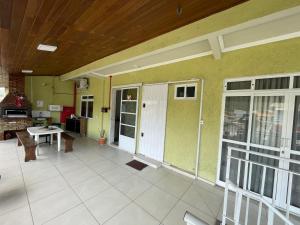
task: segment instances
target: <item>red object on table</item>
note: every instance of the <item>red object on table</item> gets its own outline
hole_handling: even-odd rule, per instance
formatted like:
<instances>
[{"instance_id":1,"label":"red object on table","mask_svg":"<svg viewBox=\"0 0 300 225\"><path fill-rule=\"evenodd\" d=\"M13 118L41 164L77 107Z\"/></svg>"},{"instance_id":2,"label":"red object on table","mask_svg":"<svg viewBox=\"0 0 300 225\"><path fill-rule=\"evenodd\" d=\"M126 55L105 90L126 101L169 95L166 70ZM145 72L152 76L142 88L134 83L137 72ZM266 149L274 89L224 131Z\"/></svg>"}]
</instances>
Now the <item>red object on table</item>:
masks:
<instances>
[{"instance_id":1,"label":"red object on table","mask_svg":"<svg viewBox=\"0 0 300 225\"><path fill-rule=\"evenodd\" d=\"M75 109L76 108L72 107L63 106L63 111L61 111L60 119L60 123L65 123L67 118L71 118L70 117L71 114L75 114Z\"/></svg>"}]
</instances>

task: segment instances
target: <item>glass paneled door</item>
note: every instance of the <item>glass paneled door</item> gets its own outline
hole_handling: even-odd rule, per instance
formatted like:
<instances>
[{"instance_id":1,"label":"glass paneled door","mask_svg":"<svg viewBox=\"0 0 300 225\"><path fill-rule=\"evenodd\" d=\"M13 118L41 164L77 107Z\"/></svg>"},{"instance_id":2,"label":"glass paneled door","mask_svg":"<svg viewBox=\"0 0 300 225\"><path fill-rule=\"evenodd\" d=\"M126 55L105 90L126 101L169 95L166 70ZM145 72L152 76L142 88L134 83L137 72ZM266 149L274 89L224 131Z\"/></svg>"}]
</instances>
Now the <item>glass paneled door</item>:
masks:
<instances>
[{"instance_id":1,"label":"glass paneled door","mask_svg":"<svg viewBox=\"0 0 300 225\"><path fill-rule=\"evenodd\" d=\"M124 88L123 90L122 88L121 99L120 121L120 126L119 145L120 149L122 149L131 153L135 153L136 141L136 128L137 118L138 96L138 88Z\"/></svg>"},{"instance_id":2,"label":"glass paneled door","mask_svg":"<svg viewBox=\"0 0 300 225\"><path fill-rule=\"evenodd\" d=\"M289 100L288 96L283 94L265 95L259 93L253 95L252 119L249 152L248 158L250 161L277 168L283 167L283 163L278 160L266 157L257 156L255 153L257 152L272 156L273 155L282 157L282 151L284 147L284 140L286 136L286 126L288 117L288 108ZM275 170L270 167L266 169L265 181L263 185L263 167L258 165L253 165L252 172L250 178L251 182L250 186L250 190L256 193L263 191L264 196L276 199L279 206L283 201L283 196L280 190L283 188L279 183L287 183L286 176L280 173L275 174ZM276 180L282 181L277 183Z\"/></svg>"},{"instance_id":3,"label":"glass paneled door","mask_svg":"<svg viewBox=\"0 0 300 225\"><path fill-rule=\"evenodd\" d=\"M285 147L281 154L286 158L289 158L295 160L300 161L300 93L296 93L294 94L290 94L290 103L289 112L288 119L289 117L287 128L287 137L285 140ZM290 203L294 210L300 213L300 176L295 174L294 174L292 179L291 186L291 196L293 196ZM300 173L300 168L299 164L289 163L291 164L285 164L283 165L285 169L298 173ZM287 190L287 185L283 185L283 190Z\"/></svg>"},{"instance_id":4,"label":"glass paneled door","mask_svg":"<svg viewBox=\"0 0 300 225\"><path fill-rule=\"evenodd\" d=\"M224 100L224 112L223 119L221 159L219 175L219 180L225 182L226 161L228 146L235 147L248 150L247 153L240 153L234 156L273 167L287 169L293 169L300 173L300 168L295 165L287 165L282 161L256 155L257 152L269 155L278 156L288 158L300 159L300 96L292 95L288 93L284 94L267 94L260 92L255 93L238 95L225 95ZM251 176L250 190L258 194L264 186L263 194L268 198L275 198L277 206L285 208L287 191L288 177L282 172L276 174L273 168L267 168L266 171L265 181L262 185L263 175L263 168L260 166L253 165ZM294 177L293 184L292 195L296 197L292 199L292 203L295 207L294 212L300 207L300 177ZM236 183L238 165L236 161L232 161L230 173L230 179ZM240 179L238 185L242 186L244 174L246 174L242 166Z\"/></svg>"}]
</instances>

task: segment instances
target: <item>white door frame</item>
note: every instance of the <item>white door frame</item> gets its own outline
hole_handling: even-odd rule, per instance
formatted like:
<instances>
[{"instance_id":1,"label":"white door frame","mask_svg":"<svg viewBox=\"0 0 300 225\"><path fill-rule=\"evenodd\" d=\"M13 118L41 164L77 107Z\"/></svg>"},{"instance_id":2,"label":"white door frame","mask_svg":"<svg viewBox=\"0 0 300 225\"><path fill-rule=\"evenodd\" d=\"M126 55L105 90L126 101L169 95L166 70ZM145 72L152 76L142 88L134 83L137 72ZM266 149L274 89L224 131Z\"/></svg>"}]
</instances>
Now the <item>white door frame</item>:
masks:
<instances>
[{"instance_id":1,"label":"white door frame","mask_svg":"<svg viewBox=\"0 0 300 225\"><path fill-rule=\"evenodd\" d=\"M121 110L122 102L122 98L123 90L126 89L132 89L136 88L137 90L136 112L135 129L135 143L134 152L130 152L128 153L134 154L136 153L137 139L137 135L138 123L137 125L139 114L139 109L138 111L139 105L139 101L140 103L139 97L139 93L141 84L128 84L130 85L114 86L112 87L111 92L111 103L110 107L111 111L110 116L110 130L109 143L108 145L117 149L127 151L119 147L119 144L118 146L113 144L114 134L114 127L111 126L115 124L114 123L113 121L115 117L115 110L116 104L115 99L116 95L116 91L120 90L121 92L120 111L120 118L119 137L120 139L121 125L121 114L122 108Z\"/></svg>"}]
</instances>

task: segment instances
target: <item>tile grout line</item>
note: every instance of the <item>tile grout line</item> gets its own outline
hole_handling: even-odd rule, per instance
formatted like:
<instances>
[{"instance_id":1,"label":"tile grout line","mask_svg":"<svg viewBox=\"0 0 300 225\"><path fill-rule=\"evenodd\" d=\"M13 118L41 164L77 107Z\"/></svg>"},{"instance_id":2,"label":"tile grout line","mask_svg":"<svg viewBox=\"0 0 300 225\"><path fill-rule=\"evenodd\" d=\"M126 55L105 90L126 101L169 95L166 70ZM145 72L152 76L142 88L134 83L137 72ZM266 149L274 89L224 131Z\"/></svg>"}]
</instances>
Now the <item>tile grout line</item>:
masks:
<instances>
[{"instance_id":1,"label":"tile grout line","mask_svg":"<svg viewBox=\"0 0 300 225\"><path fill-rule=\"evenodd\" d=\"M177 201L169 211L166 215L160 222L163 223L163 222L171 212L181 200L182 198L185 194L190 188L192 186L193 182L191 182L191 183L187 189L182 193L181 197L177 198L178 200Z\"/></svg>"},{"instance_id":2,"label":"tile grout line","mask_svg":"<svg viewBox=\"0 0 300 225\"><path fill-rule=\"evenodd\" d=\"M56 165L53 164L53 166L57 169L59 173L65 181L74 194L77 196L81 203L82 204L84 205L84 206L92 217L93 217L98 224L101 225L96 218L91 212L85 204L84 202L73 188L71 185L65 178L61 172L56 166ZM62 215L68 211L70 210L72 210L70 209L66 211L62 214L60 215ZM52 219L53 220L55 218L59 217L57 216ZM77 207L79 205L81 204L79 204L76 207ZM75 208L75 207L74 207L71 209Z\"/></svg>"},{"instance_id":3,"label":"tile grout line","mask_svg":"<svg viewBox=\"0 0 300 225\"><path fill-rule=\"evenodd\" d=\"M21 171L22 176L23 184L25 191L28 205L31 217L32 223L33 225L35 224L34 221L32 211L31 206L28 195L27 188L25 182L25 180L22 167L21 168L21 163L20 158L18 152L18 148L19 147L15 146L15 151L17 155L18 160L20 169ZM25 153L25 150L24 151Z\"/></svg>"},{"instance_id":4,"label":"tile grout line","mask_svg":"<svg viewBox=\"0 0 300 225\"><path fill-rule=\"evenodd\" d=\"M153 186L157 188L161 191L165 193L166 193L165 190L164 190L158 186L157 187L157 182L159 182L166 177L167 177L167 173L166 175L164 175L155 182L148 181L148 180L138 175L137 176L144 180L152 185L143 192L137 196L134 200L131 201L135 204L136 204L142 208L144 212L145 212L160 223L160 225L163 221L170 213L175 207L182 198L187 191L189 190L192 185L194 181L191 182L188 187L179 198L173 194L172 193L168 194L173 197L177 200L174 205L169 211L164 218L160 221L146 210L145 208L136 202L136 199L146 192L148 190L153 187ZM119 212L123 210L125 207L123 208L113 216L104 222L105 223L112 218L118 214L119 214ZM115 163L115 162L107 158L109 160ZM117 184L113 185L112 186L116 188L115 185ZM126 195L126 194L121 191L122 193ZM116 165L120 166L119 164ZM122 181L118 182L121 183ZM133 175L135 175L134 173Z\"/></svg>"},{"instance_id":5,"label":"tile grout line","mask_svg":"<svg viewBox=\"0 0 300 225\"><path fill-rule=\"evenodd\" d=\"M103 222L103 225L118 214L124 209L132 203L132 200L128 197L126 195L124 196L130 200L128 204L125 205L113 215L109 218ZM124 195L123 193L118 190L115 186L116 184L115 185L110 183L107 179L100 174L96 173L101 177L113 187L122 194ZM93 214L88 208L85 203L88 200L82 202L84 203L84 204L87 209L91 215L95 218L97 222L101 225L98 221L94 216ZM84 165L88 166L86 162L82 161L77 155L76 157L79 158L77 159L83 162ZM118 167L120 166L112 161L112 160L106 159L112 162L118 166ZM99 192L97 195L100 194ZM96 196L95 194L94 198ZM109 189L108 187L107 190ZM102 191L101 193L103 193Z\"/></svg>"},{"instance_id":6,"label":"tile grout line","mask_svg":"<svg viewBox=\"0 0 300 225\"><path fill-rule=\"evenodd\" d=\"M127 204L119 210L113 215L109 218L103 222L103 225L113 218L114 217L118 215L122 211L131 204L135 204L141 207L141 209L155 220L159 222L161 222L158 220L152 215L142 207L138 204L132 199L116 187L116 185L124 181L126 178L123 179L119 182L115 184L111 184L107 179L100 174L98 175L100 176L105 180L113 187L122 194L124 195L130 200L128 204ZM137 196L140 196L143 194L153 186L153 184L147 181L147 182L152 185L144 191L139 195ZM112 162L117 166L120 167L121 165L116 163L113 161L107 158L106 159ZM135 174L132 172L129 171L127 172L131 174L131 176L135 176L139 177L139 176ZM86 162L82 161L78 156L78 159L84 163L87 166ZM145 180L144 179L140 177L141 179ZM100 194L99 192L97 195ZM95 194L94 198L96 196ZM84 203L85 205L85 200ZM135 197L137 198L139 197Z\"/></svg>"}]
</instances>

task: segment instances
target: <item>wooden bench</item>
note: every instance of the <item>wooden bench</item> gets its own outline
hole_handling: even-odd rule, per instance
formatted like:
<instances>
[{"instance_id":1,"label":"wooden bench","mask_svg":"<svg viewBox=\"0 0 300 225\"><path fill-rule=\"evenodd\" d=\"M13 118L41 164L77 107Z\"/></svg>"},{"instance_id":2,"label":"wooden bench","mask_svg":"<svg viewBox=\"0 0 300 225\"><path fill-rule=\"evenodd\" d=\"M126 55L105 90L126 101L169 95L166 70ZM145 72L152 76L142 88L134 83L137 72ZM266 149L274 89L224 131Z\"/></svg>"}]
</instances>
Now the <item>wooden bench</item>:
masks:
<instances>
[{"instance_id":1,"label":"wooden bench","mask_svg":"<svg viewBox=\"0 0 300 225\"><path fill-rule=\"evenodd\" d=\"M73 142L75 138L64 132L61 133L61 138L64 139L65 148L65 152L72 152L73 150Z\"/></svg>"},{"instance_id":2,"label":"wooden bench","mask_svg":"<svg viewBox=\"0 0 300 225\"><path fill-rule=\"evenodd\" d=\"M36 155L35 153L37 144L36 143L30 136L28 132L26 131L19 131L21 132L16 132L16 133L18 140L18 146L24 145L25 155L25 162L27 162L30 160L36 160Z\"/></svg>"}]
</instances>

